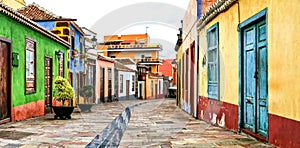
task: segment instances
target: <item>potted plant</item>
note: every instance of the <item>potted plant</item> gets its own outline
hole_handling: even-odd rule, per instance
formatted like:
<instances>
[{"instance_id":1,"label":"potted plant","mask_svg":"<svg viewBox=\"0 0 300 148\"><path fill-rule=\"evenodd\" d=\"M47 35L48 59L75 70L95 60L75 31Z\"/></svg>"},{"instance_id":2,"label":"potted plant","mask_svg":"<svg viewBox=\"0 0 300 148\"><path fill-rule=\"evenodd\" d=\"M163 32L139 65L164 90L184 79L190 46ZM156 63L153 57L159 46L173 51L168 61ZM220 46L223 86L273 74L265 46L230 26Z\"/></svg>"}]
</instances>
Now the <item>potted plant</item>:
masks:
<instances>
[{"instance_id":1,"label":"potted plant","mask_svg":"<svg viewBox=\"0 0 300 148\"><path fill-rule=\"evenodd\" d=\"M94 87L91 85L87 85L79 89L79 93L81 97L83 97L83 103L81 103L82 101L78 101L80 102L76 105L80 108L81 112L90 112L91 110L92 104L93 104L91 100L94 93Z\"/></svg>"},{"instance_id":2,"label":"potted plant","mask_svg":"<svg viewBox=\"0 0 300 148\"><path fill-rule=\"evenodd\" d=\"M74 91L72 87L67 79L59 76L57 76L54 82L54 88L55 86L54 95L54 100L55 100L61 103L61 105L59 106L53 106L53 109L55 114L54 118L57 119L71 119L71 115L74 109L74 108L71 103L71 101L74 97Z\"/></svg>"}]
</instances>

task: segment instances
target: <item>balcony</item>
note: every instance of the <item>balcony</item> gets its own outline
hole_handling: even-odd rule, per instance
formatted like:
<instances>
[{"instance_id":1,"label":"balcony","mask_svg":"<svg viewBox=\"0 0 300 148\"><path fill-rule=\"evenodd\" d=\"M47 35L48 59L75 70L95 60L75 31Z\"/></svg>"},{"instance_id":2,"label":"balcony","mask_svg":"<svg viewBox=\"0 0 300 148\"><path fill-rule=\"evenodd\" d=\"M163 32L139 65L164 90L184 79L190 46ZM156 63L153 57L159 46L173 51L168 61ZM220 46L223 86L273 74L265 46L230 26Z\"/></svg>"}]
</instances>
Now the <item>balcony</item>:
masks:
<instances>
[{"instance_id":1,"label":"balcony","mask_svg":"<svg viewBox=\"0 0 300 148\"><path fill-rule=\"evenodd\" d=\"M158 44L129 44L127 45L107 45L108 47L108 49L127 49L142 48L162 48L162 46Z\"/></svg>"},{"instance_id":2,"label":"balcony","mask_svg":"<svg viewBox=\"0 0 300 148\"><path fill-rule=\"evenodd\" d=\"M143 59L134 59L135 62L139 64L152 65L158 65L162 64L162 60L157 58L145 58Z\"/></svg>"}]
</instances>

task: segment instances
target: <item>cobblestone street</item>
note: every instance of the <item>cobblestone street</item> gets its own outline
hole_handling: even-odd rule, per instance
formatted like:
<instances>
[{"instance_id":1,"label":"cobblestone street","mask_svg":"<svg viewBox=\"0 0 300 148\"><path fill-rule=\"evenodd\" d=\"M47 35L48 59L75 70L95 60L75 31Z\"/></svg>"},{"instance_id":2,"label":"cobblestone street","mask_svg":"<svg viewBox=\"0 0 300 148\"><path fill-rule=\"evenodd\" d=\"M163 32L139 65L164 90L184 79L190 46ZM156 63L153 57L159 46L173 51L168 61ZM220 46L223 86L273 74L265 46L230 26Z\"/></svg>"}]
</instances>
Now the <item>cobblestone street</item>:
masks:
<instances>
[{"instance_id":1,"label":"cobblestone street","mask_svg":"<svg viewBox=\"0 0 300 148\"><path fill-rule=\"evenodd\" d=\"M85 113L81 113L77 110L74 111L70 120L54 120L52 113L45 116L26 120L18 122L13 122L0 125L0 147L10 147L35 148L40 147L44 148L51 147L85 147L95 139L96 135L102 136L102 141L100 140L97 146L101 146L116 147L110 144L114 139L120 147L272 147L257 141L250 137L234 133L225 129L213 126L205 122L195 119L177 107L174 99L160 99L158 100L150 100L144 101L140 100L124 101L94 105L91 112ZM103 132L110 125L118 125L116 124L111 124L114 119L120 115L126 108L131 106L131 114L129 114L129 121L125 132L118 133L119 141L114 138L105 138ZM107 145L103 145L103 138L107 140ZM115 132L112 137L115 137Z\"/></svg>"}]
</instances>

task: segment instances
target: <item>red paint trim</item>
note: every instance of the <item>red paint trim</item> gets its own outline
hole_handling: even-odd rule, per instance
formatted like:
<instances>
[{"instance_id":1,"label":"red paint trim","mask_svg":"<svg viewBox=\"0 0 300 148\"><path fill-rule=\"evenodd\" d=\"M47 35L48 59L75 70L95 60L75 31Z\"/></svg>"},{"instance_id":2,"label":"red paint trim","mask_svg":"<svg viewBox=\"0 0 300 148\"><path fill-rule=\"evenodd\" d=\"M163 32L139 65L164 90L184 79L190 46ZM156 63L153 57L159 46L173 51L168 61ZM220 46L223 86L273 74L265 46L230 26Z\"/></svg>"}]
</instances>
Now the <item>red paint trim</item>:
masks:
<instances>
[{"instance_id":1,"label":"red paint trim","mask_svg":"<svg viewBox=\"0 0 300 148\"><path fill-rule=\"evenodd\" d=\"M269 143L273 144L280 147L289 147L293 148L300 147L300 121L298 121L290 119L276 115L270 114L268 115L269 121Z\"/></svg>"},{"instance_id":2,"label":"red paint trim","mask_svg":"<svg viewBox=\"0 0 300 148\"><path fill-rule=\"evenodd\" d=\"M217 115L216 119L217 121L215 124L215 125L220 126L218 123L221 119L224 113L225 117L225 127L231 130L237 131L238 129L238 105L231 104L229 103L216 100L210 99L206 97L199 96L198 105L198 118L204 120L208 122L211 122L212 119L212 115L215 114ZM203 115L201 115L201 113L202 111Z\"/></svg>"},{"instance_id":3,"label":"red paint trim","mask_svg":"<svg viewBox=\"0 0 300 148\"><path fill-rule=\"evenodd\" d=\"M266 143L266 137L263 136L252 132L246 129L241 129L241 131L257 139L258 140L263 142Z\"/></svg>"},{"instance_id":4,"label":"red paint trim","mask_svg":"<svg viewBox=\"0 0 300 148\"><path fill-rule=\"evenodd\" d=\"M43 116L45 111L45 102L44 100L40 100L40 101L28 103L28 104L23 105L15 107L12 108L12 121L15 121L22 120L30 118L39 116Z\"/></svg>"},{"instance_id":5,"label":"red paint trim","mask_svg":"<svg viewBox=\"0 0 300 148\"><path fill-rule=\"evenodd\" d=\"M5 118L7 119L0 120L0 124L4 124L5 123L10 122L10 118Z\"/></svg>"}]
</instances>

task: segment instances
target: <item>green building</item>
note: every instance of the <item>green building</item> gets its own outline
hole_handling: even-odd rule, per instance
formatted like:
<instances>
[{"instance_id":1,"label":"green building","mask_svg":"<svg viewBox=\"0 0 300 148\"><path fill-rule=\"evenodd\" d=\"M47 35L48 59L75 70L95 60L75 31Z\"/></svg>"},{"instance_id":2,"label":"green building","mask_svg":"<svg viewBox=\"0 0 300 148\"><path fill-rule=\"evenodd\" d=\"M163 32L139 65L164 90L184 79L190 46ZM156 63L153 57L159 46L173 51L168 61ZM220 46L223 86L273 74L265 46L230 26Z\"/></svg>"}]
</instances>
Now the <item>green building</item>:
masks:
<instances>
[{"instance_id":1,"label":"green building","mask_svg":"<svg viewBox=\"0 0 300 148\"><path fill-rule=\"evenodd\" d=\"M54 34L48 31L29 19L26 18L11 8L1 3L0 4L0 23L1 21L0 30L0 111L0 124L4 122L15 121L38 116L42 116L51 111L53 89L52 85L55 77L59 75L67 78L67 51L70 44Z\"/></svg>"}]
</instances>

